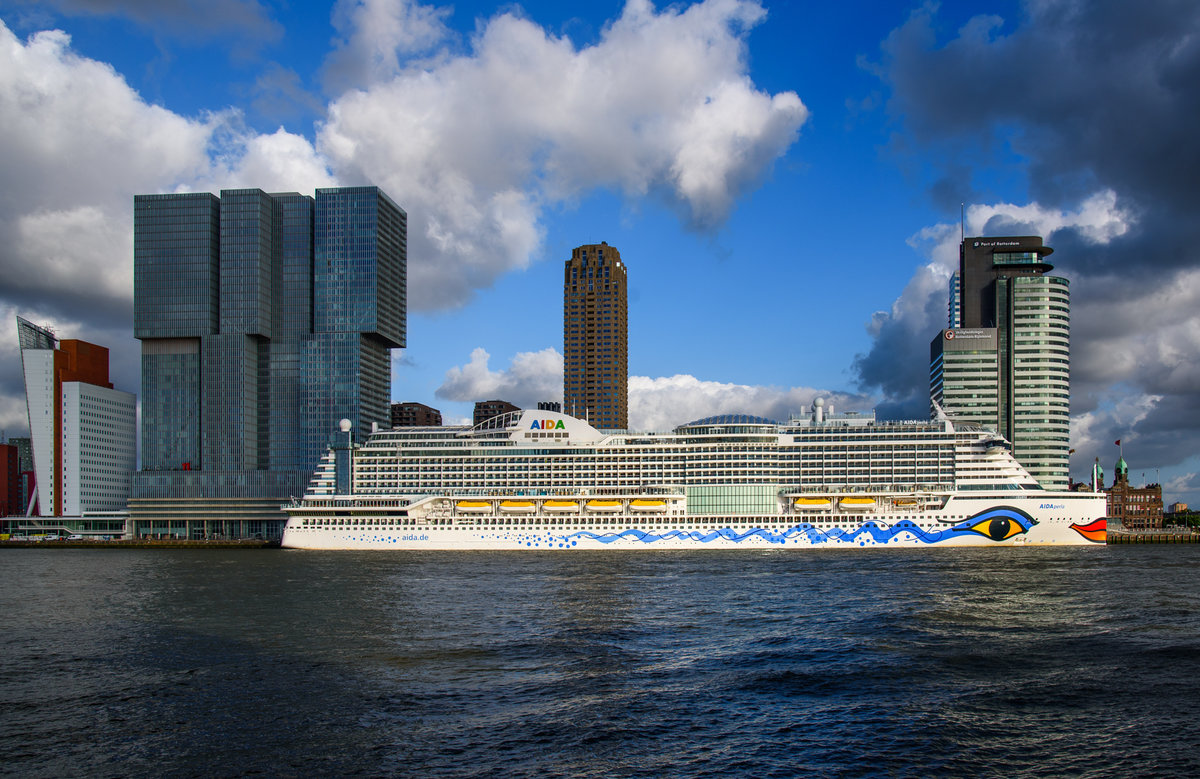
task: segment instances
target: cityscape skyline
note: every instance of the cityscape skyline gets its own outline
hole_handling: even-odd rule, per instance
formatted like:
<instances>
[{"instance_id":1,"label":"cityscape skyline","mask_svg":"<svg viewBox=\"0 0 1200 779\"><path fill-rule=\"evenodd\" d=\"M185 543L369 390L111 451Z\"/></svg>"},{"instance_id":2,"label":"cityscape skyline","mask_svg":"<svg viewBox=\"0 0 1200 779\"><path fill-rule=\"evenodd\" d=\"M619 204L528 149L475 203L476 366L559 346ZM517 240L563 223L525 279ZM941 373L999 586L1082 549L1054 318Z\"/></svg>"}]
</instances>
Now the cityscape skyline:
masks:
<instances>
[{"instance_id":1,"label":"cityscape skyline","mask_svg":"<svg viewBox=\"0 0 1200 779\"><path fill-rule=\"evenodd\" d=\"M834 398L840 409L879 407L881 416L922 416L928 400L927 343L945 317L945 291L960 235L1043 235L1072 289L1072 477L1084 478L1095 456L1111 467L1117 438L1125 441L1133 482L1162 475L1170 499L1197 500L1200 441L1197 308L1200 280L1190 182L1196 167L1183 131L1197 108L1194 49L1197 9L1166 2L1146 3L1132 20L1105 4L1056 15L1053 5L975 2L943 8L881 4L869 13L742 2L652 5L456 4L454 9L406 2L349 2L315 15L234 1L201 19L184 7L142 11L118 2L106 13L80 13L67 3L0 3L0 94L5 180L15 186L0 204L6 303L12 312L111 348L115 386L136 391L138 359L132 321L132 195L142 192L209 191L242 186L306 193L327 185L377 183L412 214L409 345L392 363L393 399L441 407L448 421L467 419L474 400L503 397L526 407L562 392L557 264L573 246L605 239L639 262L630 283L630 427L659 429L714 413L740 411L776 417L804 409L816 394ZM6 344L2 424L14 436L24 430L16 344ZM1094 40L1120 40L1099 53Z\"/></svg>"}]
</instances>

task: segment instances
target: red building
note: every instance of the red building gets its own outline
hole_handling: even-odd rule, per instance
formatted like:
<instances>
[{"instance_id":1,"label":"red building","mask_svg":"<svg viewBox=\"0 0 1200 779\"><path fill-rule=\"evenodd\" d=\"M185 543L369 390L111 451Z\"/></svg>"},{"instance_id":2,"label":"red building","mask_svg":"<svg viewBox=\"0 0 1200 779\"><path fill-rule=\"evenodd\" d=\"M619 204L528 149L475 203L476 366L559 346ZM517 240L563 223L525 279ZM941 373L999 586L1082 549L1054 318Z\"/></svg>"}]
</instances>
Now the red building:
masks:
<instances>
[{"instance_id":1,"label":"red building","mask_svg":"<svg viewBox=\"0 0 1200 779\"><path fill-rule=\"evenodd\" d=\"M6 443L0 445L0 512L5 516L13 516L23 514L22 496L19 461L19 451L16 446Z\"/></svg>"},{"instance_id":2,"label":"red building","mask_svg":"<svg viewBox=\"0 0 1200 779\"><path fill-rule=\"evenodd\" d=\"M1150 484L1143 487L1134 487L1129 484L1127 464L1121 456L1116 465L1116 471L1113 486L1107 490L1107 517L1111 520L1119 520L1128 530L1138 530L1161 529L1163 525L1163 505L1161 484Z\"/></svg>"}]
</instances>

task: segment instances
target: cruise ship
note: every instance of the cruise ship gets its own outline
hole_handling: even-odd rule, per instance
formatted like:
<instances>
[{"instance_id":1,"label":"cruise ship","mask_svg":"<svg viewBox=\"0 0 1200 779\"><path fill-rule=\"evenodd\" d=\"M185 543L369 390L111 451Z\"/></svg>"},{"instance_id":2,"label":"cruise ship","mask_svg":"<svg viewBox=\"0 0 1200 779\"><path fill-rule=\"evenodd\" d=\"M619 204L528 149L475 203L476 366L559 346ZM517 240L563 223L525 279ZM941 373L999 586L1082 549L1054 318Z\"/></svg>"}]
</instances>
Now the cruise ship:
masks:
<instances>
[{"instance_id":1,"label":"cruise ship","mask_svg":"<svg viewBox=\"0 0 1200 779\"><path fill-rule=\"evenodd\" d=\"M602 432L576 417L542 410L522 410L498 416L477 426L417 427L378 430L357 444L345 419L302 497L283 507L289 518L282 537L283 547L334 550L401 549L405 550L768 549L1046 545L1090 545L1106 543L1105 499L1103 493L1045 491L1014 458L1009 443L992 432L942 421L877 421L873 413L827 413L819 399L810 412L783 423L748 415L711 416L662 433Z\"/></svg>"}]
</instances>

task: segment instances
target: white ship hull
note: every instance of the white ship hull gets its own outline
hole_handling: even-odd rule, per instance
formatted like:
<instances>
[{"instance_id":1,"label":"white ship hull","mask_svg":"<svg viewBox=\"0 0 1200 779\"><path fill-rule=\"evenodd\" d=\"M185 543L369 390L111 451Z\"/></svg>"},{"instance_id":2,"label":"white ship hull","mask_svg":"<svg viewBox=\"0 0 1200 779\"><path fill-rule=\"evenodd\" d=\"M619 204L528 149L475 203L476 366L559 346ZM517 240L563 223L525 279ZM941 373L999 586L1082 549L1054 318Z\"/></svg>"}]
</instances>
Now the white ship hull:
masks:
<instances>
[{"instance_id":1,"label":"white ship hull","mask_svg":"<svg viewBox=\"0 0 1200 779\"><path fill-rule=\"evenodd\" d=\"M802 549L825 548L1007 546L1030 545L1095 545L1105 543L1104 496L1045 493L1036 499L952 498L938 511L813 516L810 512L770 518L664 518L649 524L644 516L618 515L563 518L548 516L485 519L462 517L430 519L399 519L365 508L344 519L310 516L296 508L283 534L282 545L289 548L336 550L540 550L669 549Z\"/></svg>"}]
</instances>

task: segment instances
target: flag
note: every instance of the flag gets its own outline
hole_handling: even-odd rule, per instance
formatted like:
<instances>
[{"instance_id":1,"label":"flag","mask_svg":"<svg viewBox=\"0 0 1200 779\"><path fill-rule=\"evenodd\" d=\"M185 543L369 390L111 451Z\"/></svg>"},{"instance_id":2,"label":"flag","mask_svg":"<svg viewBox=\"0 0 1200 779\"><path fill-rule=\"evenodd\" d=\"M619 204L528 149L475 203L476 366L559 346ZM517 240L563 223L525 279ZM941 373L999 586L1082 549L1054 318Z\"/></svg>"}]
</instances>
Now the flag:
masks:
<instances>
[{"instance_id":1,"label":"flag","mask_svg":"<svg viewBox=\"0 0 1200 779\"><path fill-rule=\"evenodd\" d=\"M1119 439L1115 441L1115 445L1120 446L1121 444L1121 443L1120 439Z\"/></svg>"}]
</instances>

